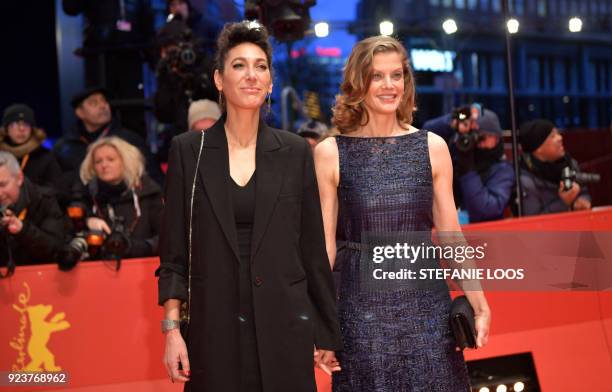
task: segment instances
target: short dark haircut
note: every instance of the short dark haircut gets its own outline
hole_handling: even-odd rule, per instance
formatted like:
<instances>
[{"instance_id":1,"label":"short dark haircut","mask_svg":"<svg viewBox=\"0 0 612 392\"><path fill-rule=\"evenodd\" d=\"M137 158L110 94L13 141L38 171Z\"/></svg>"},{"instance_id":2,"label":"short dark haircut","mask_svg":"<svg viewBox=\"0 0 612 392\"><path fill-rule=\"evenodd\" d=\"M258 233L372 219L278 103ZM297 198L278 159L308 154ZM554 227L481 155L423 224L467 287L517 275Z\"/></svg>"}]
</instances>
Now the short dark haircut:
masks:
<instances>
[{"instance_id":1,"label":"short dark haircut","mask_svg":"<svg viewBox=\"0 0 612 392\"><path fill-rule=\"evenodd\" d=\"M226 23L223 28L217 40L217 51L215 55L214 69L218 69L222 73L224 69L224 65L228 52L233 48L244 43L250 43L255 45L262 49L266 56L269 68L272 75L272 47L270 42L268 33L264 26L254 21L245 21L240 22Z\"/></svg>"}]
</instances>

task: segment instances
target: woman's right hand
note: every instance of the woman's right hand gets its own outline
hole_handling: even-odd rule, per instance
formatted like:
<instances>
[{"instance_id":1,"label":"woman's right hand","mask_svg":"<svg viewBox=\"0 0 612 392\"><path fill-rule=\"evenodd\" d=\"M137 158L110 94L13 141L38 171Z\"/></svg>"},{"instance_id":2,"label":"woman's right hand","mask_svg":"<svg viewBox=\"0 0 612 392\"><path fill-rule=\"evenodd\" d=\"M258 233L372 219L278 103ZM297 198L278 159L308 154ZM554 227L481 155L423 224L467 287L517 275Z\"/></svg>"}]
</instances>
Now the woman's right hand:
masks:
<instances>
[{"instance_id":1,"label":"woman's right hand","mask_svg":"<svg viewBox=\"0 0 612 392\"><path fill-rule=\"evenodd\" d=\"M180 333L180 329L173 329L166 332L166 343L163 363L171 380L174 384L174 381L185 382L189 381L190 371L190 366L185 342ZM182 371L179 370L179 362L182 366Z\"/></svg>"},{"instance_id":2,"label":"woman's right hand","mask_svg":"<svg viewBox=\"0 0 612 392\"><path fill-rule=\"evenodd\" d=\"M94 231L102 231L106 233L107 235L111 233L111 230L107 223L102 219L95 217L89 217L86 222L88 229Z\"/></svg>"}]
</instances>

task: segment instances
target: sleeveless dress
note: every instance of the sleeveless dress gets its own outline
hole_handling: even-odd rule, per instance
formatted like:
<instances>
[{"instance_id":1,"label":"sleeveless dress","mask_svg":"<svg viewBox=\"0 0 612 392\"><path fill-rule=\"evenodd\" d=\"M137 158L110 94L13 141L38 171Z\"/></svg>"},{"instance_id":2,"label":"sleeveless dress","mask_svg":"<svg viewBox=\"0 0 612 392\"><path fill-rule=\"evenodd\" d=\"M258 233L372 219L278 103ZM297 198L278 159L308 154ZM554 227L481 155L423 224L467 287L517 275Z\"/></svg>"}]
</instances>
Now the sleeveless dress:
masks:
<instances>
[{"instance_id":1,"label":"sleeveless dress","mask_svg":"<svg viewBox=\"0 0 612 392\"><path fill-rule=\"evenodd\" d=\"M336 137L339 154L340 182L338 189L339 212L337 226L338 249L336 261L340 269L340 281L338 291L338 310L345 349L337 353L342 370L333 374L333 392L459 392L470 391L467 370L462 352L457 352L449 324L450 296L446 284L431 291L411 288L373 292L360 288L360 265L362 233L432 232L433 185L426 130L392 137Z\"/></svg>"}]
</instances>

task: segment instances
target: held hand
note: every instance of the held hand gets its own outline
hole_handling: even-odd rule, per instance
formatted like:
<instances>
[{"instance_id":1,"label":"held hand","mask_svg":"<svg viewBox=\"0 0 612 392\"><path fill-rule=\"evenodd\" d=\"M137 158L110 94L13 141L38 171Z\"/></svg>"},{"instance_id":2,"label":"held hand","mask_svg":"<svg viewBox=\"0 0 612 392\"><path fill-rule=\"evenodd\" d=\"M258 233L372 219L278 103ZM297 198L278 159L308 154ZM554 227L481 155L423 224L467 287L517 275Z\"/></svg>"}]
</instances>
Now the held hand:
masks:
<instances>
[{"instance_id":1,"label":"held hand","mask_svg":"<svg viewBox=\"0 0 612 392\"><path fill-rule=\"evenodd\" d=\"M563 201L566 205L571 206L574 201L579 193L581 189L579 185L575 182L572 183L572 187L569 190L565 191L563 189L563 184L564 183L560 182L560 187L558 193L559 196Z\"/></svg>"},{"instance_id":2,"label":"held hand","mask_svg":"<svg viewBox=\"0 0 612 392\"><path fill-rule=\"evenodd\" d=\"M488 342L490 324L491 318L491 314L489 310L488 310L475 313L475 326L477 334L476 344L477 348L481 348L485 346Z\"/></svg>"},{"instance_id":3,"label":"held hand","mask_svg":"<svg viewBox=\"0 0 612 392\"><path fill-rule=\"evenodd\" d=\"M573 210L579 211L580 210L590 210L591 208L591 202L585 198L579 197L574 201L573 206Z\"/></svg>"},{"instance_id":4,"label":"held hand","mask_svg":"<svg viewBox=\"0 0 612 392\"><path fill-rule=\"evenodd\" d=\"M111 230L107 223L102 219L95 217L91 217L87 219L86 223L89 230L98 231L102 231L107 234L111 234Z\"/></svg>"},{"instance_id":5,"label":"held hand","mask_svg":"<svg viewBox=\"0 0 612 392\"><path fill-rule=\"evenodd\" d=\"M314 356L315 362L315 366L320 368L322 370L327 374L331 376L332 372L339 371L341 370L340 364L336 358L334 351L324 350L321 349L317 350L315 348Z\"/></svg>"},{"instance_id":6,"label":"held hand","mask_svg":"<svg viewBox=\"0 0 612 392\"><path fill-rule=\"evenodd\" d=\"M189 381L190 371L190 367L186 345L178 329L172 329L166 333L166 344L163 362L171 381L174 383L174 381L185 382ZM179 371L179 362L182 366L183 371Z\"/></svg>"},{"instance_id":7,"label":"held hand","mask_svg":"<svg viewBox=\"0 0 612 392\"><path fill-rule=\"evenodd\" d=\"M7 209L4 214L4 217L2 217L2 226L6 227L10 234L16 235L20 233L23 228L23 222L18 218L14 215L13 211Z\"/></svg>"}]
</instances>

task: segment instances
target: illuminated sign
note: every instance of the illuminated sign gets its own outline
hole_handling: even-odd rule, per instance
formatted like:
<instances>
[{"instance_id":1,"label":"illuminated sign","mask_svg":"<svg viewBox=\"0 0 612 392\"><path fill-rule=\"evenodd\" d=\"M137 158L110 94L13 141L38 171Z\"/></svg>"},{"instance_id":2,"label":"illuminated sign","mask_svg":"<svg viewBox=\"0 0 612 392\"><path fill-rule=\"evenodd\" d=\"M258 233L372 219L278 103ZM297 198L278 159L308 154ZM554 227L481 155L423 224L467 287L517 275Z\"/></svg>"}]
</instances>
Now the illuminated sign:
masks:
<instances>
[{"instance_id":1,"label":"illuminated sign","mask_svg":"<svg viewBox=\"0 0 612 392\"><path fill-rule=\"evenodd\" d=\"M453 72L453 61L456 56L455 51L445 51L426 49L412 49L410 53L412 60L413 70L418 71L445 72Z\"/></svg>"}]
</instances>

